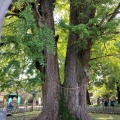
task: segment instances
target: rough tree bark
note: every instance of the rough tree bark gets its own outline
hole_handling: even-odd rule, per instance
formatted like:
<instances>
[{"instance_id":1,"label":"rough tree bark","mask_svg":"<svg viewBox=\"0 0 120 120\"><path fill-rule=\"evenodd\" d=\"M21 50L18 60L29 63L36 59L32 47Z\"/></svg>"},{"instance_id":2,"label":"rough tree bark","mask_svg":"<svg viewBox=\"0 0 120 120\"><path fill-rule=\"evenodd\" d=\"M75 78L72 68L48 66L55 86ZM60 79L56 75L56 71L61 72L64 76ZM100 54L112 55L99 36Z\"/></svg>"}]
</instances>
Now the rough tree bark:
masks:
<instances>
[{"instance_id":1,"label":"rough tree bark","mask_svg":"<svg viewBox=\"0 0 120 120\"><path fill-rule=\"evenodd\" d=\"M55 55L51 53L50 52L47 48L43 52L45 56L45 64L46 64L44 68L40 68L40 69L46 76L43 87L43 101L44 101L43 105L43 109L39 116L33 120L57 120L58 114L58 100L59 96L58 91L56 84L58 85L59 83L59 72L58 67L57 54L57 50L56 48L56 53ZM56 1L48 0L40 0L39 2L40 4L39 9L39 13L41 17L42 22L47 26L53 31L54 31L54 27L53 10L53 3ZM36 15L36 21L38 21L39 23L39 21ZM34 15L36 11L37 12L38 11L34 10ZM56 46L57 48L57 44L56 42Z\"/></svg>"},{"instance_id":2,"label":"rough tree bark","mask_svg":"<svg viewBox=\"0 0 120 120\"><path fill-rule=\"evenodd\" d=\"M86 92L89 80L89 67L90 51L92 44L92 39L89 38L85 39L81 39L81 37L77 34L73 32L70 32L69 35L68 42L66 59L65 66L65 81L64 86L69 89L70 87L71 89L71 91L70 91L68 96L66 96L66 102L68 106L68 108L70 112L74 116L76 120L90 120L90 118L87 111L86 96ZM94 17L95 13L95 8L91 7L89 2L82 0L81 1L77 0L78 4L77 5L73 3L73 0L71 0L70 3L70 24L73 25L83 24L87 24L90 19ZM87 42L86 48L84 49L85 48L78 49L77 44L76 46L75 41L79 41L79 42L82 46L82 40ZM82 15L84 16L80 16L80 13L84 14ZM84 45L84 42L83 43Z\"/></svg>"}]
</instances>

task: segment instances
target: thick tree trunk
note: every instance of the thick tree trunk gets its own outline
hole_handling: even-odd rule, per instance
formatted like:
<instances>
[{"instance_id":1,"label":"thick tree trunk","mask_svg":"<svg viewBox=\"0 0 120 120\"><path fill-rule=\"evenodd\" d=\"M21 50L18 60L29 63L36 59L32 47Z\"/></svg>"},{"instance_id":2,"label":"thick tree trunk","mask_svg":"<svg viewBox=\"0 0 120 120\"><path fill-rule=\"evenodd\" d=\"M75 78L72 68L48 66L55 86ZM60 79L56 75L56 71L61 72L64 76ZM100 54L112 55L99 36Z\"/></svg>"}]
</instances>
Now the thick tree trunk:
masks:
<instances>
[{"instance_id":1,"label":"thick tree trunk","mask_svg":"<svg viewBox=\"0 0 120 120\"><path fill-rule=\"evenodd\" d=\"M88 84L89 77L88 64L90 56L90 51L92 44L92 43L91 39L84 39L87 43L86 49L78 49L74 43L77 40L81 40L80 36L75 33L71 32L69 35L67 51L65 67L65 80L64 87L61 89L64 91L65 95L65 100L69 113L70 113L74 116L75 120L90 120L90 118L87 111L86 96L86 92ZM47 77L45 80L45 83L43 87L44 100L44 104L42 113L35 119L37 120L57 120L58 110L58 92L57 85L55 84L59 84L58 66L57 59L57 55L54 55L50 53L48 49L47 48L44 52L46 59L45 63L46 63L45 69L45 73ZM76 7L71 1L70 8L70 24L75 25L81 24L79 23L85 24L94 16L95 10L91 8L91 10L87 9L86 11L86 8L89 4L84 3L85 7L81 7L81 9L79 9L81 5ZM52 3L53 5L52 0L51 1L45 0L41 0L40 3L40 13L43 21L45 25L46 25L54 31L53 8ZM79 12L86 12L83 14L87 15L83 18L79 18ZM83 2L78 0L78 2L82 3L83 5L84 0Z\"/></svg>"},{"instance_id":2,"label":"thick tree trunk","mask_svg":"<svg viewBox=\"0 0 120 120\"><path fill-rule=\"evenodd\" d=\"M68 89L69 93L65 98L66 98L66 103L71 114L74 116L75 120L91 120L91 119L88 114L87 109L86 96L86 92L89 80L89 66L90 50L92 45L92 41L91 38L82 39L81 36L76 33L72 32L70 32L68 42L66 58L65 67L65 84L64 82L65 89ZM73 25L83 24L87 24L90 19L94 17L95 12L95 8L92 8L89 3L83 0L81 1L77 0L76 2L78 2L77 7L73 0L71 0L70 5L70 24ZM76 40L82 47L86 41L87 43L86 48L80 48L75 44ZM84 14L80 16L80 13Z\"/></svg>"},{"instance_id":3,"label":"thick tree trunk","mask_svg":"<svg viewBox=\"0 0 120 120\"><path fill-rule=\"evenodd\" d=\"M90 120L90 118L87 111L86 95L86 91L87 89L89 76L88 69L88 61L85 65L84 62L85 60L83 59L87 59L86 57L90 58L89 57L90 52L86 50L82 52L78 53L75 52L76 50L75 46L71 43L72 44L69 44L67 53L65 73L65 82L64 84L65 88L69 90L69 94L67 95L66 96L66 103L68 104L68 108L70 112L71 113L72 113L76 120ZM69 38L69 43L77 39L76 35L71 34ZM81 59L81 57L82 53L83 55Z\"/></svg>"},{"instance_id":4,"label":"thick tree trunk","mask_svg":"<svg viewBox=\"0 0 120 120\"><path fill-rule=\"evenodd\" d=\"M46 48L44 52L45 58L45 64L46 64L44 68L44 72L46 76L44 85L43 86L43 99L44 103L43 104L43 109L39 116L33 120L57 120L58 114L58 108L59 104L58 101L59 95L58 90L60 89L57 89L57 85L59 84L59 74L57 58L57 51L56 49L56 53L55 55L51 53L50 52L47 48ZM43 23L50 28L54 33L54 28L53 11L53 1L51 0L40 0L40 6L39 10L41 18ZM35 20L38 21L40 20Z\"/></svg>"}]
</instances>

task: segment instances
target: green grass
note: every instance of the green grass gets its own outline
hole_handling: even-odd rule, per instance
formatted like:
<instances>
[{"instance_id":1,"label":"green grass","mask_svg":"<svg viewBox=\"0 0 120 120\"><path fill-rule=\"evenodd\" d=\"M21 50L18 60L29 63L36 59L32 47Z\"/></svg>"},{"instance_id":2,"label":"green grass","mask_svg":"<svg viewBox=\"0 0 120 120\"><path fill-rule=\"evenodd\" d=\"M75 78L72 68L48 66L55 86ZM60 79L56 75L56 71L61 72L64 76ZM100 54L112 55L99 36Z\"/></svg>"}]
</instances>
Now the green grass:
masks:
<instances>
[{"instance_id":1,"label":"green grass","mask_svg":"<svg viewBox=\"0 0 120 120\"><path fill-rule=\"evenodd\" d=\"M23 113L13 114L13 116L7 117L7 119L5 120L29 120L33 117L37 116L39 113L39 111L35 111L33 112L27 112ZM120 120L120 115L110 114L103 114L89 113L90 117L91 115L92 120Z\"/></svg>"},{"instance_id":2,"label":"green grass","mask_svg":"<svg viewBox=\"0 0 120 120\"><path fill-rule=\"evenodd\" d=\"M32 118L37 116L40 112L36 111L32 111L34 112L28 112L15 114L11 114L13 115L6 118L8 119L5 120L30 120Z\"/></svg>"},{"instance_id":3,"label":"green grass","mask_svg":"<svg viewBox=\"0 0 120 120\"><path fill-rule=\"evenodd\" d=\"M120 120L120 115L110 114L99 114L93 113L89 113L90 117L91 115L92 120Z\"/></svg>"},{"instance_id":4,"label":"green grass","mask_svg":"<svg viewBox=\"0 0 120 120\"><path fill-rule=\"evenodd\" d=\"M27 112L15 114L12 115L15 116L21 116L25 115L26 116L33 115L37 115L41 112L39 111L34 111L30 112Z\"/></svg>"}]
</instances>

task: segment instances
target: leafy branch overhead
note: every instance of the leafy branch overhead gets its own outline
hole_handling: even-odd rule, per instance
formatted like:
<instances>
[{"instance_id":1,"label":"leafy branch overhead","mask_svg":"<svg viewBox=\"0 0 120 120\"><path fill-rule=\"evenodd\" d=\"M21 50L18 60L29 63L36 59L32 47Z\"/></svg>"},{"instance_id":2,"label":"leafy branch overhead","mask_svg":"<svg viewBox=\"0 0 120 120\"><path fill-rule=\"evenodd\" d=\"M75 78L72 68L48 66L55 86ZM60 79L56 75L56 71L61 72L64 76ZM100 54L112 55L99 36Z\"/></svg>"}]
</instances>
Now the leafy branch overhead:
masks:
<instances>
[{"instance_id":1,"label":"leafy branch overhead","mask_svg":"<svg viewBox=\"0 0 120 120\"><path fill-rule=\"evenodd\" d=\"M37 60L41 66L45 66L45 61L44 63L45 58L43 53L44 49L48 48L51 53L55 54L55 49L56 45L55 44L54 35L52 31L48 27L41 23L41 25L39 29L34 18L31 4L29 5L23 6L27 3L23 3L26 1L18 1L14 3L13 4L10 9L11 10L13 9L14 14L9 14L9 13L6 15L5 22L3 27L2 42L0 45L1 53L0 60L1 58L1 64L2 64L4 60L4 64L0 66L1 70L0 75L0 80L3 80L8 81L14 79L15 83L20 79L22 74L26 76L22 78L23 81L25 80L26 82L20 82L22 83L26 83L30 82L30 84L38 84L38 81L41 85L42 84L42 80L45 76L41 73L38 72L35 67L36 61ZM18 9L19 13L15 13ZM18 7L20 7L21 7L24 6L24 9ZM1 87L5 85L3 84L1 84ZM27 1L30 2L34 2L32 1ZM18 16L15 14L19 14ZM12 76L8 78L8 76ZM20 6L19 5L18 3L20 3ZM14 8L15 5L15 10ZM8 83L10 82L5 82Z\"/></svg>"},{"instance_id":2,"label":"leafy branch overhead","mask_svg":"<svg viewBox=\"0 0 120 120\"><path fill-rule=\"evenodd\" d=\"M60 20L59 25L62 29L62 30L66 32L68 30L74 33L78 36L78 38L75 42L76 46L78 46L79 49L86 49L88 43L88 39L92 39L92 44L95 41L102 40L100 41L106 42L110 40L110 39L114 39L120 32L119 25L120 27L120 21L119 17L120 13L120 3L116 4L116 6L112 5L112 3L111 2L107 3L107 5L102 2L99 3L99 6L98 4L96 5L93 3L91 1L91 4L93 4L93 8L95 8L95 13L94 17L90 18L88 22L84 23L84 20L82 24L81 22L76 25L70 25L66 24L64 20ZM81 19L87 17L87 13L86 15L84 11L80 11L78 19ZM76 5L81 3L78 2L77 4L77 1L73 1L73 3ZM82 10L84 8L76 8L76 10L79 9L77 10L81 9ZM106 7L109 6L110 8ZM86 8L89 9L91 8Z\"/></svg>"}]
</instances>

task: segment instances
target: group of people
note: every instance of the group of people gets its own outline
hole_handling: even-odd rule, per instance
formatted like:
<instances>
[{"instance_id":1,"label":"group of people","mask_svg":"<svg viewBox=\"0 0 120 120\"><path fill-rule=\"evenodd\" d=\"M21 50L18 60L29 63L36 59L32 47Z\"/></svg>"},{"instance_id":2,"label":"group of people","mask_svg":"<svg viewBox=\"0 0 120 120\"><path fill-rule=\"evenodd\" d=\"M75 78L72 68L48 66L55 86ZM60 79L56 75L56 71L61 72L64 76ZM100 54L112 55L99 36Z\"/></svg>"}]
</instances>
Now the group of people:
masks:
<instances>
[{"instance_id":1,"label":"group of people","mask_svg":"<svg viewBox=\"0 0 120 120\"><path fill-rule=\"evenodd\" d=\"M114 107L115 100L114 99L108 100L109 99L104 99L102 102L103 106L108 107L109 105L113 107Z\"/></svg>"}]
</instances>

